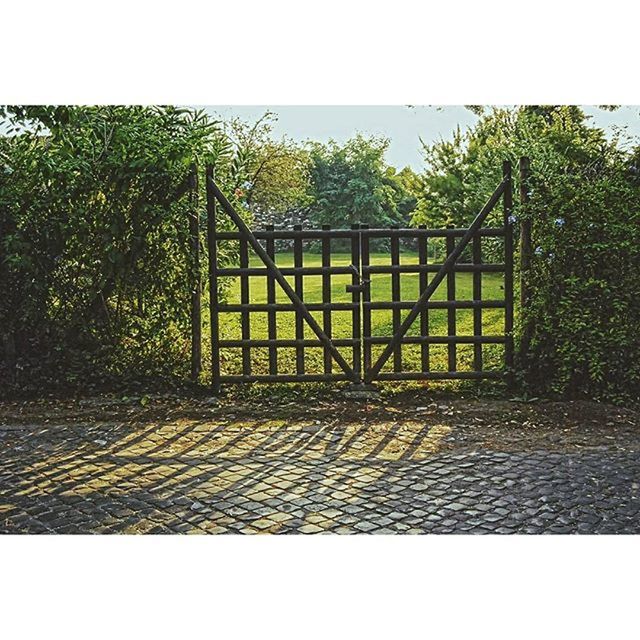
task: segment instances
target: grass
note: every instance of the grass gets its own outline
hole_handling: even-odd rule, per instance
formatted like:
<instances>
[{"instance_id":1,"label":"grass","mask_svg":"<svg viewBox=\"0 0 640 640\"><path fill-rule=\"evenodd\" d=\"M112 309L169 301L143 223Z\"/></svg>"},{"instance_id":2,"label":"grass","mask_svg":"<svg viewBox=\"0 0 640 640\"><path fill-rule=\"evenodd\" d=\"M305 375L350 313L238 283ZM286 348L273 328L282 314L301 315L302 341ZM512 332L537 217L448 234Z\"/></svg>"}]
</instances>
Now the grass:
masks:
<instances>
[{"instance_id":1,"label":"grass","mask_svg":"<svg viewBox=\"0 0 640 640\"><path fill-rule=\"evenodd\" d=\"M482 314L482 334L487 335L501 335L504 330L504 309L483 309ZM486 300L503 300L503 275L499 273L482 273L482 298ZM391 301L391 274L373 274L371 278L371 301ZM220 319L221 340L241 339L241 313L224 313ZM333 311L332 316L332 338L350 338L352 334L352 311ZM389 336L393 334L392 311L374 310L372 314L372 332L374 336ZM295 339L295 312L277 312L277 339ZM222 349L221 355L223 374L241 374L241 349ZM400 274L401 297L402 301L416 301L419 295L418 274ZM351 282L351 275L333 275L331 279L332 302L351 302L351 294L346 292L345 286ZM322 276L304 276L304 302L322 302ZM485 344L483 348L484 369L500 369L502 365L503 345ZM266 278L262 276L249 277L249 295L252 303L267 303ZM250 313L251 339L264 339L268 337L267 312ZM429 310L430 335L447 336L447 310ZM323 373L323 348L305 348L305 365L307 373ZM457 273L456 278L456 300L472 300L473 277L471 273ZM420 345L402 345L403 369L420 371ZM459 309L455 313L457 335L473 335L473 310ZM447 371L447 345L430 345L431 371ZM278 361L279 373L295 373L295 348L278 348ZM268 348L252 348L252 372L257 373L268 373ZM473 345L457 345L457 367L459 371L472 370ZM240 278L233 278L229 288L228 303L240 303ZM332 266L348 266L352 261L349 253L334 253L331 257ZM390 265L390 254L374 253L371 257L371 265ZM293 266L293 253L278 253L277 266L286 267ZM304 257L304 266L321 266L321 255L307 253ZM417 253L408 251L401 254L401 264L418 264ZM446 300L446 279L437 289L431 300ZM276 283L276 302L288 303L289 299ZM309 326L304 323L304 338L316 339ZM351 348L340 348L341 354L350 362L352 358ZM263 266L259 258L251 255L250 266ZM383 345L373 345L373 360L383 349ZM408 333L416 336L419 331L419 319ZM322 325L322 312L313 312L315 319ZM393 366L391 358L382 371L391 371ZM293 286L293 277L287 277L288 282ZM334 371L339 373L339 368L334 364ZM409 311L402 311L402 319Z\"/></svg>"}]
</instances>

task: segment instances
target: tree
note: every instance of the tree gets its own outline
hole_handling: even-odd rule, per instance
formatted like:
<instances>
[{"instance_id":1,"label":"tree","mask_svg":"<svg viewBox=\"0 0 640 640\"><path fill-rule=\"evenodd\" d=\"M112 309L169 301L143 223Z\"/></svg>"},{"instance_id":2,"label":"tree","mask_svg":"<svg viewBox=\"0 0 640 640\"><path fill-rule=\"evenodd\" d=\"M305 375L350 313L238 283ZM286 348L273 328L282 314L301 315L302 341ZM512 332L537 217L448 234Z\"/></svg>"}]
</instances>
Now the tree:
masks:
<instances>
[{"instance_id":1,"label":"tree","mask_svg":"<svg viewBox=\"0 0 640 640\"><path fill-rule=\"evenodd\" d=\"M391 185L394 192L393 198L396 205L401 225L407 226L417 205L418 199L417 195L421 189L421 178L408 166L398 171L392 167L388 167L386 171L387 178L391 180Z\"/></svg>"},{"instance_id":2,"label":"tree","mask_svg":"<svg viewBox=\"0 0 640 640\"><path fill-rule=\"evenodd\" d=\"M440 227L461 226L469 217L469 189L465 187L465 179L469 164L466 154L467 141L459 127L454 132L451 141L442 140L430 146L422 142L427 169L416 184L418 195L412 219L415 225L422 224L435 228Z\"/></svg>"},{"instance_id":3,"label":"tree","mask_svg":"<svg viewBox=\"0 0 640 640\"><path fill-rule=\"evenodd\" d=\"M422 186L412 223L430 226L468 226L501 179L501 163L509 158L515 166L521 156L526 155L536 160L536 167L553 175L557 170L566 171L576 167L599 161L616 151L616 140L608 141L603 131L589 125L585 114L577 106L526 106L514 108L496 108L480 112L480 119L474 127L464 132L455 130L451 141L441 140L431 145L422 143L426 167L422 177Z\"/></svg>"},{"instance_id":4,"label":"tree","mask_svg":"<svg viewBox=\"0 0 640 640\"><path fill-rule=\"evenodd\" d=\"M250 213L255 226L290 224L291 218L303 210L308 205L309 163L309 154L302 148L285 137L280 140L273 140L272 129L273 114L267 112L254 123L248 123L240 119L233 119L225 127L235 151L232 163L236 181L231 187L232 191Z\"/></svg>"},{"instance_id":5,"label":"tree","mask_svg":"<svg viewBox=\"0 0 640 640\"><path fill-rule=\"evenodd\" d=\"M372 226L387 226L402 223L403 217L410 208L402 179L409 177L406 173L400 179L385 163L384 154L388 146L388 140L374 137L368 139L358 135L341 146L332 140L327 144L314 143L310 145L310 194L309 218L315 226L326 224L336 227L347 227L354 223L366 223Z\"/></svg>"}]
</instances>

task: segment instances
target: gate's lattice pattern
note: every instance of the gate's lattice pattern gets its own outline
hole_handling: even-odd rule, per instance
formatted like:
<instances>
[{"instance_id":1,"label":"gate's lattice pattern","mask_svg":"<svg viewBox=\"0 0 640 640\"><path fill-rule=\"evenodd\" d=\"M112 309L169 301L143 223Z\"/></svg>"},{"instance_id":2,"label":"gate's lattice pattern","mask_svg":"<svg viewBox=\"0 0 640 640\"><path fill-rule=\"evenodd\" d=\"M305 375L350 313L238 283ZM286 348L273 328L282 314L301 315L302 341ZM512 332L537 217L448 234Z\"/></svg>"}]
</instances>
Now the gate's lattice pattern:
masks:
<instances>
[{"instance_id":1,"label":"gate's lattice pattern","mask_svg":"<svg viewBox=\"0 0 640 640\"><path fill-rule=\"evenodd\" d=\"M354 381L499 377L512 368L513 290L512 190L510 165L504 164L504 178L469 229L370 229L365 225L355 225L350 229L304 229L298 225L287 231L269 227L263 231L251 232L208 174L207 180L209 261L211 298L212 375L214 387L226 382ZM219 304L217 298L218 278L239 277L240 302ZM482 299L482 277L483 273L501 273L505 276L502 299ZM239 266L220 268L217 263L218 242L239 242ZM483 310L502 309L504 314L504 331L497 335L484 335L483 330ZM226 339L220 335L220 317L228 313L240 314L240 339ZM483 344L504 345L504 368L487 369L483 357ZM504 261L497 263L483 261L483 239L502 238ZM371 300L371 280L382 275L390 277L390 300ZM226 373L220 351L236 349L241 351L241 372ZM333 318L336 312L349 312L351 319L351 336L334 336ZM391 312L391 335L376 335L372 316L379 311ZM456 317L458 310L470 310L473 315L473 335L458 335ZM267 339L251 337L251 313L266 314ZM278 315L294 313L294 339L278 336ZM442 309L447 315L447 335L434 335L430 326L430 315ZM332 281L337 276L348 277L347 292L351 294L349 301L333 300ZM293 266L278 266L277 243L287 240L293 247ZM305 284L309 277L321 278L321 301L305 301ZM239 230L218 232L216 227L217 202L231 218ZM462 299L455 290L459 273L471 273L472 299ZM381 240L389 247L389 264L373 264L371 245ZM336 264L331 246L336 242L350 246L351 265ZM431 352L435 345L446 345L446 370L433 370ZM458 364L458 345L473 345L472 366L460 371ZM280 349L295 349L295 371L283 371L279 364ZM305 265L305 243L319 244L321 266ZM419 278L418 299L403 300L403 283L411 276ZM500 199L503 203L503 225L498 227L482 226ZM266 278L266 302L252 301L251 284L258 278ZM410 264L401 261L401 241L417 245L417 261ZM268 371L255 369L251 354L258 349L268 350ZM323 350L322 367L310 369L306 352L319 348ZM444 243L442 262L427 261L431 242ZM415 344L421 355L409 363L403 357L403 348ZM446 300L431 300L439 286L446 288ZM251 251L260 258L260 266L250 265ZM279 288L289 297L287 302L277 301ZM466 249L466 262L459 262Z\"/></svg>"},{"instance_id":2,"label":"gate's lattice pattern","mask_svg":"<svg viewBox=\"0 0 640 640\"><path fill-rule=\"evenodd\" d=\"M483 344L507 344L507 335L483 335L482 312L486 309L507 309L508 299L482 299L482 273L506 273L507 263L487 263L482 261L481 253L482 239L490 237L505 237L505 228L481 228L472 238L472 263L457 263L446 277L446 300L426 302L416 323L417 335L404 335L393 352L391 370L380 372L376 377L380 379L414 379L487 378L503 375L501 371L483 369ZM447 256L451 254L458 240L466 233L467 229L379 229L371 230L364 228L362 232L362 272L364 280L368 282L374 274L389 274L391 278L391 301L371 301L370 287L363 289L363 364L365 371L370 369L375 359L372 355L373 345L388 345L393 337L376 335L371 313L377 310L392 310L392 335L396 334L401 324L402 312L412 310L416 301L402 301L402 275L418 274L420 295L427 289L430 274L437 274L442 267L442 263L427 263L429 239L444 238ZM370 238L390 238L390 265L370 265ZM400 264L400 238L415 239L418 247L418 264ZM429 318L431 310L447 310L447 335L431 335ZM458 273L472 273L473 300L457 299L456 282ZM402 345L420 345L420 369L411 371L403 365ZM447 345L447 371L434 371L431 367L431 345ZM472 371L458 371L458 344L472 344L474 348ZM473 335L457 335L457 310L473 310Z\"/></svg>"},{"instance_id":3,"label":"gate's lattice pattern","mask_svg":"<svg viewBox=\"0 0 640 640\"><path fill-rule=\"evenodd\" d=\"M217 269L216 277L234 276L240 278L240 304L219 304L212 314L241 313L242 338L238 340L226 340L217 338L218 349L238 348L242 350L242 373L238 375L219 374L219 382L328 381L353 379L350 373L336 369L330 350L317 338L305 338L305 319L300 309L291 302L276 302L277 284L273 272L266 266L249 266L248 242L241 232L219 232L216 236L218 241L236 241L240 243L239 267ZM331 276L350 275L354 286L360 285L358 275L351 267L332 264L331 239L347 239L351 246L352 264L358 264L359 236L357 229L347 230L306 230L297 225L291 230L276 230L271 226L265 230L253 232L254 237L263 244L268 255L277 264L276 241L293 241L294 266L278 268L284 277L293 278L295 294L304 302L305 280L308 276L320 276L322 280L322 303L305 302L304 306L310 313L321 314L321 326L327 337L332 338L332 312L351 312L353 335L349 338L331 339L334 346L351 355L348 360L352 371L360 371L360 311L359 292L354 290L351 302L332 301ZM295 339L283 339L277 337L277 313L292 313L295 317ZM250 313L266 313L267 319L268 339L252 339L250 335ZM322 266L304 266L303 244L309 241L321 242ZM267 348L269 355L269 373L252 371L251 349ZM266 278L267 303L250 302L250 280L259 277ZM278 371L278 349L295 348L295 373ZM307 371L305 350L320 347L324 350L322 371Z\"/></svg>"}]
</instances>

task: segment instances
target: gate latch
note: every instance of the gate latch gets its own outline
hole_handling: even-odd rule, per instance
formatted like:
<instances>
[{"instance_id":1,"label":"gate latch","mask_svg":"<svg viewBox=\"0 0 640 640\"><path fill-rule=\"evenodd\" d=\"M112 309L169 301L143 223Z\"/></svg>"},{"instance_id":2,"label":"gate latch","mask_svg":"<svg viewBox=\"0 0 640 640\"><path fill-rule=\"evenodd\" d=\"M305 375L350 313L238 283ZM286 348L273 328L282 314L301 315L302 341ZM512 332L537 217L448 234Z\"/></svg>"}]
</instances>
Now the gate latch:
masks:
<instances>
[{"instance_id":1,"label":"gate latch","mask_svg":"<svg viewBox=\"0 0 640 640\"><path fill-rule=\"evenodd\" d=\"M355 265L351 264L350 268L353 272L359 279L359 284L350 284L346 285L345 289L347 293L360 293L364 291L366 287L371 281L362 279L361 273Z\"/></svg>"}]
</instances>

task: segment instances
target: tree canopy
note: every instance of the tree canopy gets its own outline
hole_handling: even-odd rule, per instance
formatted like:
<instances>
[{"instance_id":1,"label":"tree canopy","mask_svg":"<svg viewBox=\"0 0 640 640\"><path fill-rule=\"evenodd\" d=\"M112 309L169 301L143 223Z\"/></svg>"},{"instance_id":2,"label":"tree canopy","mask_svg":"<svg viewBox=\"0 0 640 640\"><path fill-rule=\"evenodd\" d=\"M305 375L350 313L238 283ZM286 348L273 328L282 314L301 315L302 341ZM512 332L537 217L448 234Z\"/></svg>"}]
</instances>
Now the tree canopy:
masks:
<instances>
[{"instance_id":1,"label":"tree canopy","mask_svg":"<svg viewBox=\"0 0 640 640\"><path fill-rule=\"evenodd\" d=\"M341 145L333 141L326 144L314 143L310 145L310 198L309 217L316 224L328 224L335 227L342 227L357 223L366 223L372 226L388 226L406 222L414 201L408 189L409 168L399 174L385 163L384 155L390 141L380 138L368 138L358 135Z\"/></svg>"},{"instance_id":2,"label":"tree canopy","mask_svg":"<svg viewBox=\"0 0 640 640\"><path fill-rule=\"evenodd\" d=\"M6 136L0 138L0 299L0 326L9 352L17 352L26 379L38 385L40 373L53 385L128 375L144 376L148 372L179 371L188 332L190 271L187 216L193 208L189 195L194 163L215 163L219 168L218 178L226 188L244 179L243 149L226 137L219 122L196 110L173 107L31 107L5 108L1 114Z\"/></svg>"}]
</instances>

